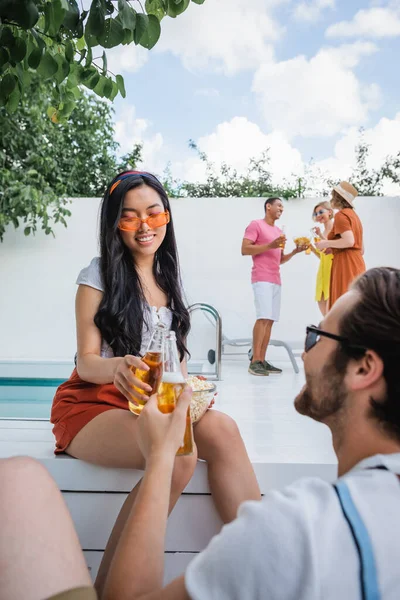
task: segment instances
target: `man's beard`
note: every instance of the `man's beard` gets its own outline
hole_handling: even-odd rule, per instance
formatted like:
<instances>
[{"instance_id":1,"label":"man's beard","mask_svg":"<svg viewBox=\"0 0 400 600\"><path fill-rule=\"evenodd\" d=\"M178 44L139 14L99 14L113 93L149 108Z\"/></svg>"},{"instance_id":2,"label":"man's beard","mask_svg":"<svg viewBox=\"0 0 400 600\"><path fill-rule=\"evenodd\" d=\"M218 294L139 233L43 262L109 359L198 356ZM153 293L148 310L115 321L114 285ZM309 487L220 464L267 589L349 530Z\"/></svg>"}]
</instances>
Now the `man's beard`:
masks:
<instances>
[{"instance_id":1,"label":"man's beard","mask_svg":"<svg viewBox=\"0 0 400 600\"><path fill-rule=\"evenodd\" d=\"M345 369L338 369L337 361L334 356L332 361L324 366L318 375L312 375L306 374L306 383L302 390L295 399L294 404L297 411L301 414L312 418L317 421L324 422L330 417L339 412L343 407L345 403L347 395L347 391L344 383Z\"/></svg>"}]
</instances>

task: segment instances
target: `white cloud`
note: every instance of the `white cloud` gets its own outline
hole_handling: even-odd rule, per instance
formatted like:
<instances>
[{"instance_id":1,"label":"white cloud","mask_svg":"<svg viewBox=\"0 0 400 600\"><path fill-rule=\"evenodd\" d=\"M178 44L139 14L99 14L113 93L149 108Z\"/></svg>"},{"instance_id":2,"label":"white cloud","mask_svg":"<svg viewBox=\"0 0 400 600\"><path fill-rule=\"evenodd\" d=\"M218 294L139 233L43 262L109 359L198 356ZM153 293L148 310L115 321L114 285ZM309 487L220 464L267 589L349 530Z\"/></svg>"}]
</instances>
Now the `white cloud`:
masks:
<instances>
[{"instance_id":1,"label":"white cloud","mask_svg":"<svg viewBox=\"0 0 400 600\"><path fill-rule=\"evenodd\" d=\"M133 73L141 69L148 60L149 56L149 51L141 46L136 46L132 43L131 45L116 47L106 51L107 56L108 70L116 74Z\"/></svg>"},{"instance_id":2,"label":"white cloud","mask_svg":"<svg viewBox=\"0 0 400 600\"><path fill-rule=\"evenodd\" d=\"M274 176L274 180L277 184L283 179L289 177L293 173L302 173L303 169L302 157L299 151L292 147L283 134L278 131L267 134L262 131L259 126L244 117L234 117L231 121L220 123L213 133L199 138L197 142L198 146L218 168L224 162L233 167L240 173L245 173L251 158L260 158L263 152L269 150L268 155L270 160L269 167ZM197 157L193 156L182 162L176 162L171 165L173 174L190 181L199 181L204 180L205 172L205 166Z\"/></svg>"},{"instance_id":3,"label":"white cloud","mask_svg":"<svg viewBox=\"0 0 400 600\"><path fill-rule=\"evenodd\" d=\"M387 157L397 155L400 149L399 145L400 133L400 111L393 120L386 117L381 118L375 126L364 131L364 142L370 146L369 156L367 160L367 167L371 169L377 169L381 167ZM356 165L355 149L360 140L360 136L358 128L352 126L336 143L333 151L333 155L327 159L315 162L315 169L327 173L335 179L347 179ZM399 195L400 192L399 185L386 181L383 189L383 193L389 195Z\"/></svg>"},{"instance_id":4,"label":"white cloud","mask_svg":"<svg viewBox=\"0 0 400 600\"><path fill-rule=\"evenodd\" d=\"M115 139L120 145L119 153L122 155L130 152L133 148L134 144L143 143L143 165L150 171L157 173L161 173L166 165L163 161L162 152L164 144L163 138L160 132L154 133L151 132L151 122L146 119L136 117L136 111L134 105L125 105L123 109L119 114L114 126L115 134Z\"/></svg>"},{"instance_id":5,"label":"white cloud","mask_svg":"<svg viewBox=\"0 0 400 600\"><path fill-rule=\"evenodd\" d=\"M319 20L323 12L327 9L335 9L336 0L310 0L308 1L304 1L299 3L294 10L294 17L298 20L303 21L314 22Z\"/></svg>"},{"instance_id":6,"label":"white cloud","mask_svg":"<svg viewBox=\"0 0 400 600\"><path fill-rule=\"evenodd\" d=\"M198 146L219 169L223 161L233 167L240 173L245 173L251 158L259 158L264 151L269 149L269 169L273 176L273 182L277 184L291 180L293 175L302 176L306 173L317 191L322 190L325 186L321 178L347 179L356 165L355 149L360 140L358 127L353 126L347 129L335 144L330 157L322 160L317 160L309 170L307 156L305 163L300 152L281 131L263 132L259 126L246 118L237 116L230 121L220 123L213 132L197 139ZM161 134L151 132L151 123L145 119L137 118L134 106L128 106L123 110L115 126L116 138L121 144L121 154L130 151L136 142L143 142L143 168L162 176L169 159L172 155L171 150L167 148ZM399 153L400 125L400 111L393 120L383 116L375 126L364 131L364 141L371 146L367 164L368 168L380 168L388 156ZM194 182L205 180L206 171L204 163L192 152L185 148L183 154L188 158L171 161L171 170L173 177ZM400 186L386 181L383 191L388 195L400 195ZM182 155L182 149L174 149L175 156Z\"/></svg>"},{"instance_id":7,"label":"white cloud","mask_svg":"<svg viewBox=\"0 0 400 600\"><path fill-rule=\"evenodd\" d=\"M390 37L395 37L400 35L400 17L399 10L392 9L387 7L375 7L377 8L364 9L357 12L351 21L342 21L329 27L326 32L326 36L330 38L359 37L381 38Z\"/></svg>"},{"instance_id":8,"label":"white cloud","mask_svg":"<svg viewBox=\"0 0 400 600\"><path fill-rule=\"evenodd\" d=\"M302 55L286 61L267 64L260 67L253 78L253 90L257 95L261 109L270 128L285 132L287 136L332 136L349 126L358 126L366 122L370 110L377 108L380 102L380 90L376 84L361 85L353 71L363 57L373 54L377 49L373 43L358 42L336 48L323 48L313 57L309 59Z\"/></svg>"},{"instance_id":9,"label":"white cloud","mask_svg":"<svg viewBox=\"0 0 400 600\"><path fill-rule=\"evenodd\" d=\"M284 28L273 18L273 11L276 6L286 3L290 0L252 0L248 3L241 0L209 0L201 6L191 4L187 11L176 20L167 18L162 21L162 33L160 41L155 48L156 53L168 51L180 58L184 66L190 70L199 69L215 70L231 75L241 70L254 69L261 64L271 61L273 56L273 44L284 35Z\"/></svg>"}]
</instances>

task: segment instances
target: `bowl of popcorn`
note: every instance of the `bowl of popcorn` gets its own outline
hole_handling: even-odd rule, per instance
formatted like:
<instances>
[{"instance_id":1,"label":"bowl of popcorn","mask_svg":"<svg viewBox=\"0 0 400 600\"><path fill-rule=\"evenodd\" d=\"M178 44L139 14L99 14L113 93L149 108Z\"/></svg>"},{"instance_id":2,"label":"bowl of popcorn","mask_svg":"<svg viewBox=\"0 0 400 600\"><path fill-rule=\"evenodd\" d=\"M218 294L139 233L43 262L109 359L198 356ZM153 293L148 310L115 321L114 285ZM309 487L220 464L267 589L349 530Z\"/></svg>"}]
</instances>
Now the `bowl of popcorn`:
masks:
<instances>
[{"instance_id":1,"label":"bowl of popcorn","mask_svg":"<svg viewBox=\"0 0 400 600\"><path fill-rule=\"evenodd\" d=\"M213 399L216 392L216 386L211 382L194 376L190 376L186 379L186 383L192 388L192 397L190 406L191 418L193 423L196 423L204 415Z\"/></svg>"},{"instance_id":2,"label":"bowl of popcorn","mask_svg":"<svg viewBox=\"0 0 400 600\"><path fill-rule=\"evenodd\" d=\"M310 254L311 252L310 245L311 241L310 237L302 236L298 237L296 237L295 236L294 241L297 247L306 246L307 246L307 248L305 252L306 254Z\"/></svg>"}]
</instances>

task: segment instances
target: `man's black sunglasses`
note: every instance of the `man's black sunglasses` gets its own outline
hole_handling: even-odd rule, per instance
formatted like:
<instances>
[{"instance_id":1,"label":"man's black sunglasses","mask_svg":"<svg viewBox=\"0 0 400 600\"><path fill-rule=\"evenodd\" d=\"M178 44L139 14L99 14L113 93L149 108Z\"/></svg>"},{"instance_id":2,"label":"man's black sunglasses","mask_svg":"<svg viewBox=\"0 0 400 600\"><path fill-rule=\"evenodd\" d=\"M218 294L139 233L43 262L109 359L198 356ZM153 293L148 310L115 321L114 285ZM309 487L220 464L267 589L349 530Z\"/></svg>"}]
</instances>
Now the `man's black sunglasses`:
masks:
<instances>
[{"instance_id":1,"label":"man's black sunglasses","mask_svg":"<svg viewBox=\"0 0 400 600\"><path fill-rule=\"evenodd\" d=\"M346 348L356 350L365 354L366 348L358 345L352 344L347 338L327 332L315 326L311 325L306 328L305 349L304 347L306 353L313 348L319 341L321 336L323 336L337 341L346 347Z\"/></svg>"}]
</instances>

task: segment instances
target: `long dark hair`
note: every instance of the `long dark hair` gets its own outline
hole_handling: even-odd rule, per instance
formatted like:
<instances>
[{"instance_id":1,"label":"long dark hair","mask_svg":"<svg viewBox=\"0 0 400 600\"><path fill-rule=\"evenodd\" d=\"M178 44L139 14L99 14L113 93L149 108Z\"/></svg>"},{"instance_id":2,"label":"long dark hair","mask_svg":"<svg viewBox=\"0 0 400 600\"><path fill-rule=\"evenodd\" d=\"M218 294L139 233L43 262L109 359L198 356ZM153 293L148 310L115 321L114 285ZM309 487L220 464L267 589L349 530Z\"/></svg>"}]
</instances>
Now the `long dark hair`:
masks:
<instances>
[{"instance_id":1,"label":"long dark hair","mask_svg":"<svg viewBox=\"0 0 400 600\"><path fill-rule=\"evenodd\" d=\"M111 188L121 175L129 173L125 171L116 176L110 184L102 200L100 220L100 264L104 288L104 294L94 321L104 339L111 347L115 356L123 356L127 354L139 355L141 346L143 321L149 327L145 317L146 300L139 276L130 252L123 242L118 226L126 193L130 190L145 185L151 187L158 193L165 210L171 211L169 200L163 186L156 177L148 173L133 173L121 180L110 194ZM168 300L168 307L173 312L172 328L176 333L177 343L181 359L188 353L185 343L190 327L189 313L184 303L176 242L172 217L167 225L165 238L155 254L153 267L153 271L157 284L166 293Z\"/></svg>"}]
</instances>

